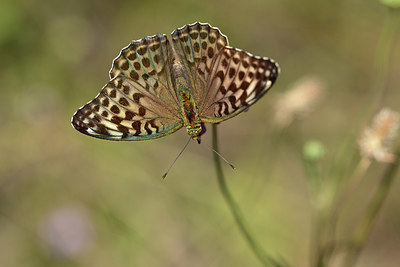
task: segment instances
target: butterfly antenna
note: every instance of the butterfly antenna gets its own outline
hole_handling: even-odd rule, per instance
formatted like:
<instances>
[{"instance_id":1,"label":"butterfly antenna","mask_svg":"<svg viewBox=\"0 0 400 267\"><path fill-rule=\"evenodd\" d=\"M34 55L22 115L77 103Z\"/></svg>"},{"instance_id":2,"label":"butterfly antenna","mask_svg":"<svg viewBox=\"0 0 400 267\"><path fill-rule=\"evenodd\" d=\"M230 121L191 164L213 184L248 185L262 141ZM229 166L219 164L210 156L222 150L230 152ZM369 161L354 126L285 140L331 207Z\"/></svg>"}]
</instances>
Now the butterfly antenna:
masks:
<instances>
[{"instance_id":1,"label":"butterfly antenna","mask_svg":"<svg viewBox=\"0 0 400 267\"><path fill-rule=\"evenodd\" d=\"M215 150L208 144L204 142L202 143L204 144L211 150L215 153L222 159L234 170L236 170L236 167L225 159L220 153Z\"/></svg>"},{"instance_id":2,"label":"butterfly antenna","mask_svg":"<svg viewBox=\"0 0 400 267\"><path fill-rule=\"evenodd\" d=\"M168 169L164 174L162 177L162 179L165 179L170 170L175 163L181 155L188 145L191 139L191 137L190 137L185 145L178 155Z\"/></svg>"}]
</instances>

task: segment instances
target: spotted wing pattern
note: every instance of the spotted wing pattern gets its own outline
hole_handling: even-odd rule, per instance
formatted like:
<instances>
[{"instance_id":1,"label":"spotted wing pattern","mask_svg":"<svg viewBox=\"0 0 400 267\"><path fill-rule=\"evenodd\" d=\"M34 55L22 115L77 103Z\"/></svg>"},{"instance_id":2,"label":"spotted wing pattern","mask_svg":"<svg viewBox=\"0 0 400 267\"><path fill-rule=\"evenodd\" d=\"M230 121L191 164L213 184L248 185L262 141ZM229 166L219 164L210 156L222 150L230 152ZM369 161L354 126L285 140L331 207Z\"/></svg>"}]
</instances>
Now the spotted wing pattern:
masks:
<instances>
[{"instance_id":1,"label":"spotted wing pattern","mask_svg":"<svg viewBox=\"0 0 400 267\"><path fill-rule=\"evenodd\" d=\"M225 47L216 59L212 69L209 81L207 85L207 94L204 99L203 105L200 108L200 114L202 121L212 123L219 122L230 118L238 114L253 104L265 94L271 87L277 78L279 71L279 66L271 59L254 56L249 53L242 50L229 47Z\"/></svg>"},{"instance_id":2,"label":"spotted wing pattern","mask_svg":"<svg viewBox=\"0 0 400 267\"><path fill-rule=\"evenodd\" d=\"M77 111L73 117L72 123L75 128L85 134L100 138L112 140L143 140L157 138L171 133L181 128L183 124L180 114L176 95L171 86L171 78L169 66L172 59L171 47L165 35L156 35L133 42L121 51L120 55L114 60L110 73L111 81L104 87L96 98Z\"/></svg>"},{"instance_id":3,"label":"spotted wing pattern","mask_svg":"<svg viewBox=\"0 0 400 267\"><path fill-rule=\"evenodd\" d=\"M211 26L210 25L197 22L193 24L187 25L177 29L172 32L172 39L175 50L181 60L185 64L187 71L188 69L193 90L192 93L195 100L198 105L202 105L206 92L206 86L210 78L212 68L221 50L228 45L227 37L221 33L219 29Z\"/></svg>"},{"instance_id":4,"label":"spotted wing pattern","mask_svg":"<svg viewBox=\"0 0 400 267\"><path fill-rule=\"evenodd\" d=\"M136 85L134 80L120 75L112 79L101 91L97 97L81 108L75 113L72 119L73 126L82 133L99 138L113 140L143 140L161 137L171 133L179 129L183 126L182 120L177 117L173 109L168 108L168 107L146 90Z\"/></svg>"},{"instance_id":5,"label":"spotted wing pattern","mask_svg":"<svg viewBox=\"0 0 400 267\"><path fill-rule=\"evenodd\" d=\"M120 75L131 78L137 85L146 90L154 96L160 99L169 106L174 106L177 111L179 110L178 99L172 85L170 70L169 66L170 66L173 59L173 55L167 36L158 34L153 36L144 38L133 42L122 50L119 55L114 61L110 73L110 79Z\"/></svg>"}]
</instances>

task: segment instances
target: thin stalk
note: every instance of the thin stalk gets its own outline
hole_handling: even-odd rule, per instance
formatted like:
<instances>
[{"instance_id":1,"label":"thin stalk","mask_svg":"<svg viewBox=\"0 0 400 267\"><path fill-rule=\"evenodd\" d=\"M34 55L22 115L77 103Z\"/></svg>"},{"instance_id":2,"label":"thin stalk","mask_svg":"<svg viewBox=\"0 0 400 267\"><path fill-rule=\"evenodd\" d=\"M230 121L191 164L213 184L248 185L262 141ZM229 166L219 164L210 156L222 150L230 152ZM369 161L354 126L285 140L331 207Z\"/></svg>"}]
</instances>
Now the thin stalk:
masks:
<instances>
[{"instance_id":1,"label":"thin stalk","mask_svg":"<svg viewBox=\"0 0 400 267\"><path fill-rule=\"evenodd\" d=\"M311 254L312 258L311 265L315 267L321 267L326 266L324 257L325 249L325 243L327 242L326 229L329 224L329 213L331 205L330 198L325 190L329 189L321 186L320 181L319 184L316 184L313 196L314 196L315 212L314 216L315 228L312 232ZM313 169L315 169L313 172L315 176L313 180L319 181L321 180L318 171L317 166L315 161ZM307 174L311 177L311 172Z\"/></svg>"},{"instance_id":2,"label":"thin stalk","mask_svg":"<svg viewBox=\"0 0 400 267\"><path fill-rule=\"evenodd\" d=\"M330 206L326 223L327 223L325 231L327 231L328 239L334 240L336 236L336 230L340 215L340 212L345 204L356 190L359 186L367 170L371 163L371 159L363 157L360 160L357 166L350 177L348 181L349 184L343 193L336 198L336 203L331 203ZM327 244L321 249L320 262L325 262L326 264L330 261L330 257L331 257L336 248L336 242L332 241Z\"/></svg>"},{"instance_id":3,"label":"thin stalk","mask_svg":"<svg viewBox=\"0 0 400 267\"><path fill-rule=\"evenodd\" d=\"M325 244L325 240L324 235L327 222L327 211L325 207L319 206L317 208L314 221L315 221L315 228L313 232L312 241L312 247L311 254L313 258L312 259L312 266L317 267L321 267L325 266L324 252Z\"/></svg>"},{"instance_id":4,"label":"thin stalk","mask_svg":"<svg viewBox=\"0 0 400 267\"><path fill-rule=\"evenodd\" d=\"M254 238L250 232L245 222L242 214L232 195L229 190L223 173L221 164L220 159L217 154L213 153L214 160L219 188L225 200L228 205L236 223L251 249L256 256L263 265L264 266L274 266L278 267L283 265L280 264L265 252L261 246ZM218 151L217 128L214 123L212 126L212 141L214 150Z\"/></svg>"},{"instance_id":5,"label":"thin stalk","mask_svg":"<svg viewBox=\"0 0 400 267\"><path fill-rule=\"evenodd\" d=\"M318 262L319 266L329 266L332 257L336 251L337 248L343 250L343 241L337 241L335 229L336 225L336 221L333 219L335 207L343 188L344 179L347 175L349 168L353 163L356 152L353 147L354 141L354 136L349 134L337 153L328 175L329 179L325 179L323 187L324 191L322 194L326 202L325 221L326 225L324 226L323 233L325 240L324 246L320 250ZM358 150L357 155L358 157Z\"/></svg>"},{"instance_id":6,"label":"thin stalk","mask_svg":"<svg viewBox=\"0 0 400 267\"><path fill-rule=\"evenodd\" d=\"M340 210L342 209L344 205L349 199L359 186L362 180L372 161L371 159L364 157L362 157L359 162L353 173L349 179L349 185L346 189L346 190L342 195L342 196L338 198L338 201L333 211L332 220L336 223L338 219ZM336 228L334 224L333 226L331 227Z\"/></svg>"},{"instance_id":7,"label":"thin stalk","mask_svg":"<svg viewBox=\"0 0 400 267\"><path fill-rule=\"evenodd\" d=\"M320 258L323 241L323 233L325 222L326 217L324 213L323 203L321 201L321 185L320 176L317 165L316 161L305 158L303 154L303 162L304 166L308 179L312 193L312 200L315 207L315 211L313 221L315 225L314 231L312 231L311 242L311 265L315 267L322 266L320 262Z\"/></svg>"},{"instance_id":8,"label":"thin stalk","mask_svg":"<svg viewBox=\"0 0 400 267\"><path fill-rule=\"evenodd\" d=\"M372 92L376 92L380 95L376 98L377 104L375 108L382 104L384 97L387 92L385 85L387 79L389 63L393 42L395 36L399 25L400 19L400 8L388 8L388 13L386 16L381 34L378 45L377 50L375 63L374 78L372 85Z\"/></svg>"},{"instance_id":9,"label":"thin stalk","mask_svg":"<svg viewBox=\"0 0 400 267\"><path fill-rule=\"evenodd\" d=\"M388 196L389 190L393 182L400 165L400 160L397 156L396 160L387 167L382 178L381 177L380 183L366 211L364 217L360 221L356 228L356 230L352 237L349 250L344 260L344 265L342 266L348 267L355 266L357 260L360 253L364 247L367 240L370 234L379 212L387 196ZM398 149L397 154L398 156L400 154L400 149Z\"/></svg>"}]
</instances>

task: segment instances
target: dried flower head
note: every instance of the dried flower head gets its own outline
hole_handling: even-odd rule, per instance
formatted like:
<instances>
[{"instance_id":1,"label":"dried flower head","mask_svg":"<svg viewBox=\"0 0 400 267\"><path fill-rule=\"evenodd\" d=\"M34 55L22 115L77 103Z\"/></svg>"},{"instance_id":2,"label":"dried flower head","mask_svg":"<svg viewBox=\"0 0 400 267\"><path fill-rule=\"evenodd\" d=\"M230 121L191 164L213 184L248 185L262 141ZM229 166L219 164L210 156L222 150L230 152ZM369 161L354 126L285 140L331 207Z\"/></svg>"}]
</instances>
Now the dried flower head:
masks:
<instances>
[{"instance_id":1,"label":"dried flower head","mask_svg":"<svg viewBox=\"0 0 400 267\"><path fill-rule=\"evenodd\" d=\"M387 108L384 108L376 115L373 121L372 126L367 128L362 132L358 142L360 148L360 152L362 156L382 162L391 162L395 159L395 155L392 152L394 141L398 134L399 127L400 121L400 114L391 110Z\"/></svg>"},{"instance_id":2,"label":"dried flower head","mask_svg":"<svg viewBox=\"0 0 400 267\"><path fill-rule=\"evenodd\" d=\"M315 76L306 76L301 78L294 83L288 91L280 96L274 105L274 121L279 125L283 127L287 126L292 123L295 119L302 118L313 110L317 104L321 101L324 94L325 87L325 83L319 78Z\"/></svg>"}]
</instances>

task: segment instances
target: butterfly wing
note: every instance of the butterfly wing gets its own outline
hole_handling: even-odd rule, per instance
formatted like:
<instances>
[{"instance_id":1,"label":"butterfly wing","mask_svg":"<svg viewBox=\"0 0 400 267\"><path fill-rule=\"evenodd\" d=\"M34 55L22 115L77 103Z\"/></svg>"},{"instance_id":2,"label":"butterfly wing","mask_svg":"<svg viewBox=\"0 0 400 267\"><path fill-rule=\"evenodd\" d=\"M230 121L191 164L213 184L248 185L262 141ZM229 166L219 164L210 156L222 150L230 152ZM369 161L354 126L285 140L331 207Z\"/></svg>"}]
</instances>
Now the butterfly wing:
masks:
<instances>
[{"instance_id":1,"label":"butterfly wing","mask_svg":"<svg viewBox=\"0 0 400 267\"><path fill-rule=\"evenodd\" d=\"M249 53L242 50L229 47L225 47L218 56L213 66L207 86L207 92L203 104L200 108L200 115L203 122L215 123L223 121L237 115L248 108L261 98L269 90L276 80L279 73L279 65L270 59L254 56Z\"/></svg>"},{"instance_id":2,"label":"butterfly wing","mask_svg":"<svg viewBox=\"0 0 400 267\"><path fill-rule=\"evenodd\" d=\"M189 71L189 75L191 79L194 99L198 105L201 118L203 122L215 123L223 121L232 117L238 114L253 104L265 94L274 83L279 73L279 66L271 59L254 56L242 50L229 47L227 37L221 33L219 29L211 26L209 24L195 23L175 30L172 34L173 45L178 55L182 60Z\"/></svg>"},{"instance_id":3,"label":"butterfly wing","mask_svg":"<svg viewBox=\"0 0 400 267\"><path fill-rule=\"evenodd\" d=\"M83 133L94 137L111 140L144 140L158 138L172 133L180 129L183 125L182 121L174 114L173 110L169 109L150 93L136 84L132 79L121 76L117 76L108 83L101 91L97 97L81 108L75 113L72 119L72 124L74 128Z\"/></svg>"},{"instance_id":4,"label":"butterfly wing","mask_svg":"<svg viewBox=\"0 0 400 267\"><path fill-rule=\"evenodd\" d=\"M168 106L173 107L179 112L178 98L177 97L171 81L170 67L173 59L173 55L170 44L165 34L163 35L158 34L153 36L144 38L133 42L122 50L119 56L114 61L110 73L110 79L120 75L130 78L155 97L160 99Z\"/></svg>"},{"instance_id":5,"label":"butterfly wing","mask_svg":"<svg viewBox=\"0 0 400 267\"><path fill-rule=\"evenodd\" d=\"M212 68L220 52L228 43L227 37L220 32L218 28L213 27L208 24L198 23L186 25L173 31L171 34L174 48L181 61L182 61L188 71L190 83L193 89L192 94L196 103L199 107L202 105L207 94L207 84L210 78Z\"/></svg>"},{"instance_id":6,"label":"butterfly wing","mask_svg":"<svg viewBox=\"0 0 400 267\"><path fill-rule=\"evenodd\" d=\"M171 48L165 35L155 35L132 43L121 51L120 55L115 59L110 73L111 81L105 85L97 97L81 108L75 113L72 119L72 124L78 131L94 137L111 140L143 140L156 138L171 134L182 127L183 123L180 117L179 108L174 90L171 90L170 69Z\"/></svg>"}]
</instances>

